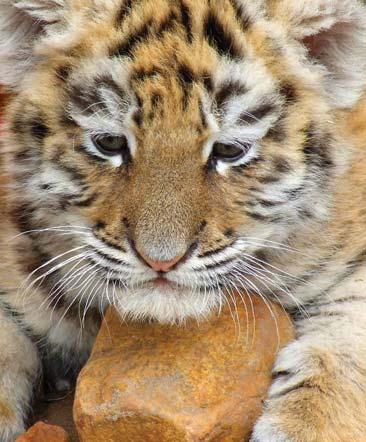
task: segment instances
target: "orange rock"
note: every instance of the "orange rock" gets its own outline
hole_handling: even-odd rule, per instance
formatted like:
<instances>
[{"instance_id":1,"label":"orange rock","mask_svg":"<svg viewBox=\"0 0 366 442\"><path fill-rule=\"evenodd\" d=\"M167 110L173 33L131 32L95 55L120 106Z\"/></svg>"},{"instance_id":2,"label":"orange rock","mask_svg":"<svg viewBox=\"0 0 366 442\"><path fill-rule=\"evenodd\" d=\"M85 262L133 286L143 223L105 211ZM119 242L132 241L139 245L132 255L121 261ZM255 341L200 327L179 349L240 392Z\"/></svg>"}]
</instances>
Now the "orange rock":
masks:
<instances>
[{"instance_id":1,"label":"orange rock","mask_svg":"<svg viewBox=\"0 0 366 442\"><path fill-rule=\"evenodd\" d=\"M69 442L69 438L66 432L60 427L56 426L48 425L43 422L38 422L33 426L24 434L20 436L16 439L16 442Z\"/></svg>"},{"instance_id":2,"label":"orange rock","mask_svg":"<svg viewBox=\"0 0 366 442\"><path fill-rule=\"evenodd\" d=\"M92 356L79 377L74 406L74 417L81 442L157 442L237 442L243 442L248 436L258 416L270 382L270 374L276 351L293 338L293 327L285 314L277 305L272 305L277 324L267 306L260 299L253 297L253 311L248 301L247 310L242 303L238 303L236 311L227 307L220 314L201 324L193 322L183 327L162 326L157 324L123 324L115 312L110 311L98 337Z\"/></svg>"}]
</instances>

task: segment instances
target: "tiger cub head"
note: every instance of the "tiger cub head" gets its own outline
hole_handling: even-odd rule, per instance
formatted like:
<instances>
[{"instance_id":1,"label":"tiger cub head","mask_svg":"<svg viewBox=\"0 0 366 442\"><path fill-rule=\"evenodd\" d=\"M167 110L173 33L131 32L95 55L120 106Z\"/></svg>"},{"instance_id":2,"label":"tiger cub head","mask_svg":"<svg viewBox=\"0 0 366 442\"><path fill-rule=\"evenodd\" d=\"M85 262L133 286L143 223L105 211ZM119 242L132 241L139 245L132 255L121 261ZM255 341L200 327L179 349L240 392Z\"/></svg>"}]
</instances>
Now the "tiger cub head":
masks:
<instances>
[{"instance_id":1,"label":"tiger cub head","mask_svg":"<svg viewBox=\"0 0 366 442\"><path fill-rule=\"evenodd\" d=\"M100 282L95 298L114 303L122 315L175 323L190 317L203 317L220 304L233 288L255 289L263 267L261 252L274 250L277 244L290 244L293 236L305 231L309 223L327 217L333 180L346 157L337 140L332 115L336 109L352 107L364 89L366 73L366 13L359 1L222 0L4 0L0 7L0 80L16 93L7 115L6 164L15 184L12 195L20 229L27 230L19 221L19 207L29 229L48 229L47 241L39 237L40 244L52 256L71 249L73 258L61 271L89 269L91 285L72 296L85 296Z\"/></svg>"}]
</instances>

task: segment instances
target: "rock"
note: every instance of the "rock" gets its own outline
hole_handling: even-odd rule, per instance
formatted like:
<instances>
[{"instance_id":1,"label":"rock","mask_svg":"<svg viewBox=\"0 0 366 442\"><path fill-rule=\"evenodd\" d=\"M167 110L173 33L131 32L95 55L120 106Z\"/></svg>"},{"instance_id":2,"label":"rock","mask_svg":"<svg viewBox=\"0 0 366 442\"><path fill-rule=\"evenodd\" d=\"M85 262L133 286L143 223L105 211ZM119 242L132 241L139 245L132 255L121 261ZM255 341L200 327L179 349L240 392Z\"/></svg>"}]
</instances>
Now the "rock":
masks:
<instances>
[{"instance_id":1,"label":"rock","mask_svg":"<svg viewBox=\"0 0 366 442\"><path fill-rule=\"evenodd\" d=\"M271 305L277 324L265 303L253 296L253 311L247 298L247 310L241 301L237 303L237 310L226 307L220 314L203 323L192 322L183 327L164 326L156 324L123 323L114 311L109 311L97 339L91 358L79 376L74 407L74 418L81 442L121 441L126 442L210 442L242 442L248 438L254 423L261 411L261 406L270 382L271 370L277 349L293 339L293 328L285 313L276 305Z\"/></svg>"},{"instance_id":2,"label":"rock","mask_svg":"<svg viewBox=\"0 0 366 442\"><path fill-rule=\"evenodd\" d=\"M62 428L57 426L49 425L43 422L38 422L33 426L24 434L20 436L16 440L16 442L69 442L69 438L66 432Z\"/></svg>"}]
</instances>

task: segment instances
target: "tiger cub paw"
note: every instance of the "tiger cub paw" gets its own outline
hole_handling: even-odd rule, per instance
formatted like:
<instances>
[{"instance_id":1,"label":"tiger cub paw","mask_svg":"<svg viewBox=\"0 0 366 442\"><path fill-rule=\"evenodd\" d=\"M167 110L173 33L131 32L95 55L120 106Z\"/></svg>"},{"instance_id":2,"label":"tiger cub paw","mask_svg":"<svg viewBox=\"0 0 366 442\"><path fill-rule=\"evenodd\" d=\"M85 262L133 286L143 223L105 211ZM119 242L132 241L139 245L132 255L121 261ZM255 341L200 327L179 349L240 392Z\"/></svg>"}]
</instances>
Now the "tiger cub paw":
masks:
<instances>
[{"instance_id":1,"label":"tiger cub paw","mask_svg":"<svg viewBox=\"0 0 366 442\"><path fill-rule=\"evenodd\" d=\"M25 429L23 419L17 417L15 413L6 406L0 400L0 442L14 442L18 436L25 432Z\"/></svg>"},{"instance_id":2,"label":"tiger cub paw","mask_svg":"<svg viewBox=\"0 0 366 442\"><path fill-rule=\"evenodd\" d=\"M256 423L251 438L251 442L322 442L335 441L338 437L330 438L329 427L333 428L331 433L336 434L337 424L332 422L334 407L329 392L336 393L337 387L336 373L333 355L315 348L302 342L295 341L279 353L278 357L273 370L274 380L269 391L263 414Z\"/></svg>"}]
</instances>

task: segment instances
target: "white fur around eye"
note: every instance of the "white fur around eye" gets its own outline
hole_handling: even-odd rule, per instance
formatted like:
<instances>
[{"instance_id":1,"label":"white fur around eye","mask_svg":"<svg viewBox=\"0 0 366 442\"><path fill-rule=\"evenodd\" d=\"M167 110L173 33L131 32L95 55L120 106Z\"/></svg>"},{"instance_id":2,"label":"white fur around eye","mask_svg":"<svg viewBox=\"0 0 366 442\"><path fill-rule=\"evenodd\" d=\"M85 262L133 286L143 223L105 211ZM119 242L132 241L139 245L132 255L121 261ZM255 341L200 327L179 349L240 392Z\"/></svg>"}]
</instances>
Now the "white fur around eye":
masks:
<instances>
[{"instance_id":1,"label":"white fur around eye","mask_svg":"<svg viewBox=\"0 0 366 442\"><path fill-rule=\"evenodd\" d=\"M235 162L227 162L220 160L217 161L217 164L216 169L219 174L224 175L226 174L227 170L231 168L232 167L238 166L249 163L249 162L257 156L258 152L258 147L257 145L254 141L253 143L246 154Z\"/></svg>"}]
</instances>

